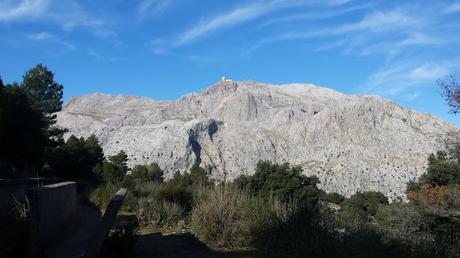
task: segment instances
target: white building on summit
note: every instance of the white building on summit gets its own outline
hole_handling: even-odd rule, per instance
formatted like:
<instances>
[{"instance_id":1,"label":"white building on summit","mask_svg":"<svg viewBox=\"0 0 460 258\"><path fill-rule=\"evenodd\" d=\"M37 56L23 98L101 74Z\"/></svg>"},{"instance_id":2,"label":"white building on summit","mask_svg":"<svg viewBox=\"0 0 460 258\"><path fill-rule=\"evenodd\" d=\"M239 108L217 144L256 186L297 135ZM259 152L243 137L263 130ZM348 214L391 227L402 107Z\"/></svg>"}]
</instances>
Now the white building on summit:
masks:
<instances>
[{"instance_id":1,"label":"white building on summit","mask_svg":"<svg viewBox=\"0 0 460 258\"><path fill-rule=\"evenodd\" d=\"M232 82L232 80L227 78L224 76L221 77L221 82Z\"/></svg>"}]
</instances>

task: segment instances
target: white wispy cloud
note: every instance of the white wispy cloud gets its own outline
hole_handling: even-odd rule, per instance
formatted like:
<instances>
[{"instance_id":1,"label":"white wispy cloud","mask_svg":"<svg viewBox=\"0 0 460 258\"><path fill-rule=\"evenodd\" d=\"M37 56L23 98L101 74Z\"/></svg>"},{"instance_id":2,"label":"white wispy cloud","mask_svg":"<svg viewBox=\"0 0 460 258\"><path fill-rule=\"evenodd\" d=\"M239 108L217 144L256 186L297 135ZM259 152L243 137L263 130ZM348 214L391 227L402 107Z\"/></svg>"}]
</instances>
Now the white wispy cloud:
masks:
<instances>
[{"instance_id":1,"label":"white wispy cloud","mask_svg":"<svg viewBox=\"0 0 460 258\"><path fill-rule=\"evenodd\" d=\"M387 96L401 95L406 97L407 100L412 100L418 97L419 86L433 85L437 79L447 75L459 64L452 60L432 62L424 62L420 60L408 58L406 60L388 64L378 70L374 73L370 75L366 82L356 91L367 93L375 93Z\"/></svg>"},{"instance_id":2,"label":"white wispy cloud","mask_svg":"<svg viewBox=\"0 0 460 258\"><path fill-rule=\"evenodd\" d=\"M271 1L273 2L266 3L258 2L258 3L245 6L238 7L227 13L213 17L213 18L199 22L198 24L194 26L190 29L180 34L175 44L177 46L183 45L213 31L219 30L219 29L232 26L257 18L270 12L276 9L279 5L280 1Z\"/></svg>"},{"instance_id":3,"label":"white wispy cloud","mask_svg":"<svg viewBox=\"0 0 460 258\"><path fill-rule=\"evenodd\" d=\"M338 16L368 8L372 6L372 3L366 3L364 4L358 5L340 9L324 11L314 11L316 12L311 11L302 13L298 13L290 15L285 15L281 17L270 19L264 22L257 27L262 28L269 26L286 23L290 23L299 22L307 20L317 20L330 18Z\"/></svg>"},{"instance_id":4,"label":"white wispy cloud","mask_svg":"<svg viewBox=\"0 0 460 258\"><path fill-rule=\"evenodd\" d=\"M264 16L270 13L288 8L305 6L317 4L317 2L309 0L272 0L268 1L258 1L248 4L239 6L229 11L213 17L205 18L181 33L176 37L169 41L169 46L162 46L165 47L177 47L182 46L208 34L221 30L225 28L232 27ZM323 1L327 4L337 1L331 0L329 1Z\"/></svg>"},{"instance_id":5,"label":"white wispy cloud","mask_svg":"<svg viewBox=\"0 0 460 258\"><path fill-rule=\"evenodd\" d=\"M15 21L23 19L30 19L39 17L45 13L48 8L50 4L50 0L21 0L23 1L15 2L11 3L10 1L6 1L0 2L0 21Z\"/></svg>"},{"instance_id":6,"label":"white wispy cloud","mask_svg":"<svg viewBox=\"0 0 460 258\"><path fill-rule=\"evenodd\" d=\"M143 15L147 14L154 15L159 13L165 10L169 7L170 7L173 1L171 0L144 0L139 3L137 7L137 11L138 13Z\"/></svg>"},{"instance_id":7,"label":"white wispy cloud","mask_svg":"<svg viewBox=\"0 0 460 258\"><path fill-rule=\"evenodd\" d=\"M341 47L348 51L358 48L362 53L366 53L370 51L369 46L376 47L375 39L379 39L379 35L388 35L388 33L392 33L391 37L402 32L414 31L416 27L421 26L421 21L415 17L409 15L402 10L395 9L386 11L375 11L364 16L361 20L335 26L308 29L308 30L286 32L282 34L268 37L252 45L249 52L254 51L270 43L292 40L317 39L320 38L335 38L335 42L325 47L319 46L317 50ZM374 48L380 52L382 48ZM379 42L378 45L383 45L383 42ZM344 36L348 40L342 40Z\"/></svg>"},{"instance_id":8,"label":"white wispy cloud","mask_svg":"<svg viewBox=\"0 0 460 258\"><path fill-rule=\"evenodd\" d=\"M0 22L44 22L53 24L61 28L66 31L70 31L77 27L84 27L90 29L101 36L107 36L111 35L108 29L104 27L105 23L104 21L87 12L78 1L74 0L21 0L19 1L0 1Z\"/></svg>"},{"instance_id":9,"label":"white wispy cloud","mask_svg":"<svg viewBox=\"0 0 460 258\"><path fill-rule=\"evenodd\" d=\"M54 36L47 32L40 32L38 33L29 35L29 38L33 40L45 40L54 38Z\"/></svg>"},{"instance_id":10,"label":"white wispy cloud","mask_svg":"<svg viewBox=\"0 0 460 258\"><path fill-rule=\"evenodd\" d=\"M448 65L430 64L427 63L417 67L411 70L408 77L415 83L420 82L429 81L433 82L435 80L448 74L449 70Z\"/></svg>"},{"instance_id":11,"label":"white wispy cloud","mask_svg":"<svg viewBox=\"0 0 460 258\"><path fill-rule=\"evenodd\" d=\"M453 3L447 6L447 8L445 8L444 12L447 13L452 13L459 12L460 10L460 2L456 2L454 3Z\"/></svg>"},{"instance_id":12,"label":"white wispy cloud","mask_svg":"<svg viewBox=\"0 0 460 258\"><path fill-rule=\"evenodd\" d=\"M334 27L324 28L314 30L310 30L306 32L294 32L286 33L279 38L279 40L296 39L317 37L336 36L351 33L363 32L364 30L366 33L373 32L385 32L399 30L403 28L406 28L417 23L417 19L406 14L400 10L391 10L389 11L377 11L367 15L359 21L354 23L350 23Z\"/></svg>"},{"instance_id":13,"label":"white wispy cloud","mask_svg":"<svg viewBox=\"0 0 460 258\"><path fill-rule=\"evenodd\" d=\"M329 3L327 4L332 5L342 5L346 4L350 2L352 2L352 0L331 0L327 2Z\"/></svg>"},{"instance_id":14,"label":"white wispy cloud","mask_svg":"<svg viewBox=\"0 0 460 258\"><path fill-rule=\"evenodd\" d=\"M429 45L442 44L443 42L442 38L437 37L433 37L419 32L415 32L404 39L398 44L401 46L424 45Z\"/></svg>"},{"instance_id":15,"label":"white wispy cloud","mask_svg":"<svg viewBox=\"0 0 460 258\"><path fill-rule=\"evenodd\" d=\"M27 35L27 39L28 38L35 41L49 42L60 45L72 50L75 50L76 48L73 44L68 41L62 39L50 33L46 32L38 32L40 33L35 33Z\"/></svg>"},{"instance_id":16,"label":"white wispy cloud","mask_svg":"<svg viewBox=\"0 0 460 258\"><path fill-rule=\"evenodd\" d=\"M102 62L104 59L99 53L93 50L89 50L91 51L88 51L88 55L92 57L93 57L96 62Z\"/></svg>"}]
</instances>

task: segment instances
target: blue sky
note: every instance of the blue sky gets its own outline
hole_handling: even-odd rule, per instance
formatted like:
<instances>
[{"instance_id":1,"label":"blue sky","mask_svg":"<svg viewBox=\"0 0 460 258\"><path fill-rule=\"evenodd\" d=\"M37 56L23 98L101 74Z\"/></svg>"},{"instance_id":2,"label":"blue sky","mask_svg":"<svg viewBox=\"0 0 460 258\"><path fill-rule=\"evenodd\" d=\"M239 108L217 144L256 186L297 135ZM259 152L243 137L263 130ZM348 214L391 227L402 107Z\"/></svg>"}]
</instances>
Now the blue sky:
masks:
<instances>
[{"instance_id":1,"label":"blue sky","mask_svg":"<svg viewBox=\"0 0 460 258\"><path fill-rule=\"evenodd\" d=\"M235 80L250 80L273 83L304 82L328 87L349 94L372 94L384 96L403 106L431 113L460 127L460 117L448 114L435 80L451 74L460 76L460 1L391 1L315 0L141 0L137 1L105 0L0 0L0 74L5 82L19 81L24 72L38 63L43 63L55 72L56 78L65 88L65 100L71 96L97 92L148 96L157 99L175 99L187 93L207 87L224 75Z\"/></svg>"}]
</instances>

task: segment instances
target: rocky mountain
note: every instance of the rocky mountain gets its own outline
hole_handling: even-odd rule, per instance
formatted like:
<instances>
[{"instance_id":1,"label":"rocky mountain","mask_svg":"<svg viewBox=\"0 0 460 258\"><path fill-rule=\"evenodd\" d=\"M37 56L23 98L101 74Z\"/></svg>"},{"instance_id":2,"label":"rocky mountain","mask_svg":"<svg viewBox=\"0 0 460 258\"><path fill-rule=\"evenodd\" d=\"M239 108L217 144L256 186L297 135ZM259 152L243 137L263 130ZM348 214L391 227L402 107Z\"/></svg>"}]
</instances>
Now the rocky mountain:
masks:
<instances>
[{"instance_id":1,"label":"rocky mountain","mask_svg":"<svg viewBox=\"0 0 460 258\"><path fill-rule=\"evenodd\" d=\"M325 190L338 192L348 196L358 191L376 190L390 197L402 196L408 181L416 178L422 174L427 164L427 156L435 151L445 149L446 141L458 134L457 128L430 115L401 107L390 101L378 96L348 95L309 84L270 85L246 81L242 82L222 81L201 92L189 94L175 101L157 101L142 97L96 94L72 98L58 114L58 125L70 129L66 136L73 135L86 137L94 133L98 137L107 156L124 149L128 153L130 165L157 162L170 178L176 171L185 171L196 161L206 168L212 177L221 180L231 180L242 174L252 174L258 160L270 160L276 162L286 162L302 166L306 175L317 175L321 182L320 187Z\"/></svg>"}]
</instances>

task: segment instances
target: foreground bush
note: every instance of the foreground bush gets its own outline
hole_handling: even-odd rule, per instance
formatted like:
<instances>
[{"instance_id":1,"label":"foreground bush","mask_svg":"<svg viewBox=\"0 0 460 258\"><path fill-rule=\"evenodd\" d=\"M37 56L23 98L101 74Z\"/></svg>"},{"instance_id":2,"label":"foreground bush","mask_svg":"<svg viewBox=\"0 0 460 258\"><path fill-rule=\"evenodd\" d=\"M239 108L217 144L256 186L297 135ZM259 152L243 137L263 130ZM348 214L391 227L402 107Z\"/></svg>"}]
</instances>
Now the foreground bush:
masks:
<instances>
[{"instance_id":1,"label":"foreground bush","mask_svg":"<svg viewBox=\"0 0 460 258\"><path fill-rule=\"evenodd\" d=\"M191 191L181 186L167 185L167 186L158 190L155 194L155 198L159 201L165 201L167 202L176 204L183 208L184 210L189 211L192 209L193 195Z\"/></svg>"},{"instance_id":2,"label":"foreground bush","mask_svg":"<svg viewBox=\"0 0 460 258\"><path fill-rule=\"evenodd\" d=\"M260 257L338 257L337 248L338 242L334 235L337 235L334 231L334 223L319 211L317 207L300 206L294 209L286 216L275 216L260 225L254 233L254 245L257 249Z\"/></svg>"},{"instance_id":3,"label":"foreground bush","mask_svg":"<svg viewBox=\"0 0 460 258\"><path fill-rule=\"evenodd\" d=\"M90 202L92 203L101 209L105 209L107 206L113 195L119 190L119 186L114 184L108 184L104 186L101 186L95 189L90 193L89 198Z\"/></svg>"},{"instance_id":4,"label":"foreground bush","mask_svg":"<svg viewBox=\"0 0 460 258\"><path fill-rule=\"evenodd\" d=\"M146 226L168 226L175 227L179 222L179 221L184 219L186 215L185 210L183 207L177 204L164 201L160 201L153 199L141 199L139 202L139 208L136 212L138 218L141 225Z\"/></svg>"},{"instance_id":5,"label":"foreground bush","mask_svg":"<svg viewBox=\"0 0 460 258\"><path fill-rule=\"evenodd\" d=\"M380 207L376 215L376 219L379 232L381 232L387 242L396 241L410 248L414 252L426 250L434 246L434 239L430 232L430 225L416 206L399 202L395 202L389 205Z\"/></svg>"},{"instance_id":6,"label":"foreground bush","mask_svg":"<svg viewBox=\"0 0 460 258\"><path fill-rule=\"evenodd\" d=\"M218 187L209 195L209 199L198 204L192 211L191 227L194 234L202 241L213 247L227 248L246 247L250 241L250 220L245 206L249 199L248 195L233 188Z\"/></svg>"}]
</instances>

